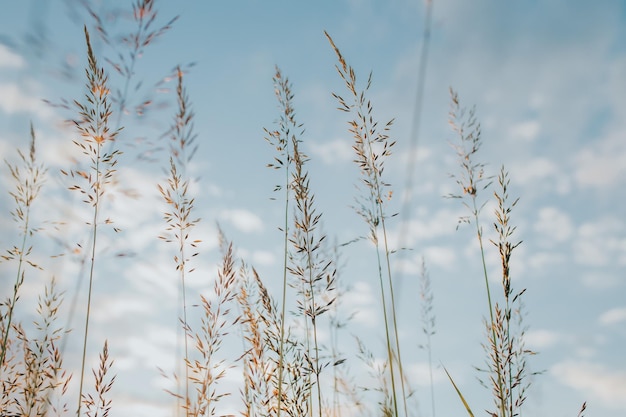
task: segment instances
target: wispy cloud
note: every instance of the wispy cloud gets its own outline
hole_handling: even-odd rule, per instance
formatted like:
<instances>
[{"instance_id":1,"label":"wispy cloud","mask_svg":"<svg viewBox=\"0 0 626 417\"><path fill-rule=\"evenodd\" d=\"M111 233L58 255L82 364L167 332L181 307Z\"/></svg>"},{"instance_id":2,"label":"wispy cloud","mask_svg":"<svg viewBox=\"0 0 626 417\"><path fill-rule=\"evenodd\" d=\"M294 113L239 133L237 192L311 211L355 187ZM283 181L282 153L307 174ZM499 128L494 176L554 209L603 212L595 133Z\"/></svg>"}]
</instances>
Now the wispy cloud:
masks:
<instances>
[{"instance_id":1,"label":"wispy cloud","mask_svg":"<svg viewBox=\"0 0 626 417\"><path fill-rule=\"evenodd\" d=\"M626 371L606 368L606 366L590 362L570 361L565 361L554 365L550 371L562 384L580 391L589 397L590 402L594 399L598 401L606 407L612 408L617 410L626 411L626 397L624 394L626 391Z\"/></svg>"},{"instance_id":2,"label":"wispy cloud","mask_svg":"<svg viewBox=\"0 0 626 417\"><path fill-rule=\"evenodd\" d=\"M553 247L560 243L568 241L574 232L574 227L568 213L555 207L550 206L541 208L538 213L538 218L535 222L533 229L541 238L541 242L546 244L549 247Z\"/></svg>"},{"instance_id":3,"label":"wispy cloud","mask_svg":"<svg viewBox=\"0 0 626 417\"><path fill-rule=\"evenodd\" d=\"M551 347L555 345L562 340L562 335L556 331L544 329L536 329L527 331L525 337L525 341L528 346L529 347L534 350L542 350Z\"/></svg>"},{"instance_id":4,"label":"wispy cloud","mask_svg":"<svg viewBox=\"0 0 626 417\"><path fill-rule=\"evenodd\" d=\"M599 320L600 324L605 325L612 325L621 323L626 321L626 307L617 307L619 308L614 308L607 311L600 316Z\"/></svg>"},{"instance_id":5,"label":"wispy cloud","mask_svg":"<svg viewBox=\"0 0 626 417\"><path fill-rule=\"evenodd\" d=\"M231 210L224 210L220 212L219 217L222 220L231 223L234 227L243 232L246 233L258 232L263 230L263 222L259 216L249 210L243 209L233 209Z\"/></svg>"},{"instance_id":6,"label":"wispy cloud","mask_svg":"<svg viewBox=\"0 0 626 417\"><path fill-rule=\"evenodd\" d=\"M541 131L541 127L540 123L536 120L529 120L512 125L509 129L509 134L512 140L519 140L529 142L535 141L538 137Z\"/></svg>"},{"instance_id":7,"label":"wispy cloud","mask_svg":"<svg viewBox=\"0 0 626 417\"><path fill-rule=\"evenodd\" d=\"M0 43L0 68L9 68L20 69L25 67L26 63L24 59L19 55L15 53L10 49L6 46Z\"/></svg>"},{"instance_id":8,"label":"wispy cloud","mask_svg":"<svg viewBox=\"0 0 626 417\"><path fill-rule=\"evenodd\" d=\"M352 161L354 152L351 147L350 142L344 139L336 139L331 141L321 143L313 142L313 141L309 143L309 147L311 155L316 155L326 164L330 165Z\"/></svg>"},{"instance_id":9,"label":"wispy cloud","mask_svg":"<svg viewBox=\"0 0 626 417\"><path fill-rule=\"evenodd\" d=\"M590 187L612 187L626 183L626 141L623 139L626 134L626 129L613 131L610 136L598 141L594 141L594 144L583 149L575 156L575 178L579 186L587 188Z\"/></svg>"},{"instance_id":10,"label":"wispy cloud","mask_svg":"<svg viewBox=\"0 0 626 417\"><path fill-rule=\"evenodd\" d=\"M607 216L602 218L582 224L578 229L576 239L574 243L574 252L576 261L581 264L595 266L603 266L615 263L622 266L626 261L626 240L623 236L623 232L626 228L626 226L622 220L611 216Z\"/></svg>"},{"instance_id":11,"label":"wispy cloud","mask_svg":"<svg viewBox=\"0 0 626 417\"><path fill-rule=\"evenodd\" d=\"M9 115L20 113L26 113L37 116L40 119L48 121L51 120L54 113L51 108L47 105L38 97L30 92L25 91L19 86L15 84L0 84L0 109Z\"/></svg>"}]
</instances>

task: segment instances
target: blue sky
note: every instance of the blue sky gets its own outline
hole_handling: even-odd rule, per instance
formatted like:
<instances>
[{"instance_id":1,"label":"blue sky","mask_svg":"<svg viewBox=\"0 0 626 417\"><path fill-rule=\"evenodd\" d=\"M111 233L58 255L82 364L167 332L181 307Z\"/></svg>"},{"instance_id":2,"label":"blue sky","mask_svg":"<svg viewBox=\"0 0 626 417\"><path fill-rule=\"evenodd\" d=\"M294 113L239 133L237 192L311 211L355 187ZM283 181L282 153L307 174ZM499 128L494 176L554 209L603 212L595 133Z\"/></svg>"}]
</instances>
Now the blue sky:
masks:
<instances>
[{"instance_id":1,"label":"blue sky","mask_svg":"<svg viewBox=\"0 0 626 417\"><path fill-rule=\"evenodd\" d=\"M546 372L534 378L524 416L573 416L586 400L590 416L605 417L626 413L626 222L624 218L626 163L626 10L623 2L537 1L511 5L494 1L435 0L418 149L408 149L413 120L425 6L423 0L348 0L312 2L262 1L204 2L187 0L157 3L159 24L179 15L171 30L146 49L135 70L143 84L131 98L138 102L177 65L193 64L184 79L195 111L199 150L188 167L201 225L195 232L203 242L190 285L195 295L208 291L217 271L216 221L233 241L240 256L257 268L277 295L281 264L281 207L271 190L281 177L264 166L273 160L274 150L262 139L279 115L272 85L275 64L292 80L297 118L306 127L303 148L310 157L311 182L329 239L346 242L368 231L351 208L359 173L354 165L345 114L337 111L331 92L344 92L335 68L335 56L322 31L329 31L361 82L373 71L371 95L375 116L381 123L396 118L391 137L398 143L384 173L395 191L389 211L400 211L410 155L417 161L409 213L390 222L392 246L403 230L410 250L393 260L401 289L398 299L403 352L413 379L420 415L430 415L426 356L420 345L417 266L424 255L433 285L437 332L433 340L434 358L453 373L477 413L492 405L486 390L479 387L473 366L482 365L483 316L487 313L478 250L471 227L456 228L458 216L466 214L459 202L441 197L456 190L448 174L457 172L448 123L449 86L458 91L463 105L476 106L483 137L482 159L493 176L503 163L511 173L511 194L521 198L512 215L522 245L513 253L513 286L527 289L525 297L528 345L541 353L530 361L531 370ZM161 388L169 386L156 369L172 370L176 341L176 281L172 250L156 239L165 227L156 183L165 181L166 152L155 152L156 163L137 158L172 123L172 93L158 92L153 97L171 106L153 110L140 121L124 116L118 176L142 197L130 200L116 189L106 209L122 233L103 235L96 285L92 347L93 358L105 337L116 360L113 416L168 416L171 401ZM82 24L94 25L78 1L11 2L0 16L0 157L14 160L16 147L26 147L30 120L37 129L39 156L49 167L49 179L34 219L47 228L46 237L63 237L73 250L87 233L79 220L89 214L69 192L59 169L66 169L77 154L71 142L77 135L61 123L72 114L44 103L82 98L86 60ZM357 311L352 332L364 336L377 356L384 351L371 245L361 242L346 248L344 276L352 288L343 305L346 312ZM49 260L46 255L64 250L42 237L38 254L48 273L29 279L24 289L23 317L52 271L71 301L79 268L71 256ZM439 367L434 374L438 415L462 415L464 410ZM16 232L8 214L13 202L6 191L0 196L2 249L12 247ZM72 332L67 364L77 368L80 332ZM92 32L94 48L102 64L115 53ZM124 9L126 2L92 2L99 13ZM11 290L10 265L2 264L2 292ZM497 277L498 253L489 247L487 266ZM237 411L237 394L224 402L224 412ZM14 187L6 168L0 178L3 190ZM485 228L490 230L492 203L485 207ZM359 359L350 356L350 367L359 376ZM109 21L113 33L130 25ZM342 339L348 351L355 348L348 333ZM62 220L69 222L55 231L51 223ZM46 40L38 50L32 36ZM231 375L226 382L235 386L238 377ZM121 80L111 73L112 85Z\"/></svg>"}]
</instances>

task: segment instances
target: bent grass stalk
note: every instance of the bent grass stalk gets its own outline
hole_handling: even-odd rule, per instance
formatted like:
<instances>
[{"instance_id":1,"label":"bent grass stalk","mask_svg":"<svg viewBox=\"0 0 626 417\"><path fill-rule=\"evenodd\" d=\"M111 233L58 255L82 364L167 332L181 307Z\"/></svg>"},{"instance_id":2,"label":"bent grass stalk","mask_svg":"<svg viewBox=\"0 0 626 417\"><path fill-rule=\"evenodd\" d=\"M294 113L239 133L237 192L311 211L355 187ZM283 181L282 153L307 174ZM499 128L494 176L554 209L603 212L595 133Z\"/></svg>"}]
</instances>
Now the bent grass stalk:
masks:
<instances>
[{"instance_id":1,"label":"bent grass stalk","mask_svg":"<svg viewBox=\"0 0 626 417\"><path fill-rule=\"evenodd\" d=\"M120 130L110 131L109 126L109 119L111 115L111 109L108 97L110 92L107 86L108 79L103 68L99 67L91 46L89 35L86 26L84 29L87 46L88 66L86 70L88 92L85 97L86 103L75 102L79 111L80 119L73 122L82 139L72 141L89 159L90 164L88 170L74 169L68 172L61 170L63 175L86 182L86 185L73 184L69 189L80 193L84 198L83 202L89 204L93 209L93 216L90 224L91 228L91 249L88 292L87 299L83 346L77 415L80 415L81 409L88 338L95 266L98 224L100 216L101 201L107 186L112 180L119 151L103 152L104 145L115 140Z\"/></svg>"}]
</instances>

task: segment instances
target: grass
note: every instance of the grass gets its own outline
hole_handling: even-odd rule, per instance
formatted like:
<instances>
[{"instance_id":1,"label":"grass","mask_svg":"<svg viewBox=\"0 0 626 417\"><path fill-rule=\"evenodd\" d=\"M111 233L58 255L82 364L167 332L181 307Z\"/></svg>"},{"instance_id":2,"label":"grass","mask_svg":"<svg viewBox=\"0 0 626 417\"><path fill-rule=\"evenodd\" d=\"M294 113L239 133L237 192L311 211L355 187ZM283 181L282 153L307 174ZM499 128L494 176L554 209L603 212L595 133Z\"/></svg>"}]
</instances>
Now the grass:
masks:
<instances>
[{"instance_id":1,"label":"grass","mask_svg":"<svg viewBox=\"0 0 626 417\"><path fill-rule=\"evenodd\" d=\"M383 170L396 142L390 138L393 120L379 125L368 91L373 81L371 73L361 87L356 74L330 35L325 33L338 62L335 68L347 91L332 94L347 117L359 182L354 213L365 222L366 239L373 248L376 268L365 278L378 285L383 325L379 330L383 346L369 345L363 337L352 338L361 362L357 364L343 352L342 346L350 333L351 320L339 307L349 290L342 278L340 245L331 245L321 226L327 215L318 210L308 156L301 149L306 140L303 125L296 120L294 87L278 67L273 78L279 116L276 128L265 129L266 140L277 152L269 166L281 174L281 184L275 187L281 205L282 267L279 273L280 293L273 296L267 282L247 260L237 256L236 243L227 240L220 228L216 237L222 253L210 291L193 299L188 288L190 277L210 273L194 266L202 256L195 234L201 231L189 167L197 148L192 101L184 86L184 69L175 68L177 110L166 136L169 140L168 178L155 184L164 205L165 230L158 238L174 247L173 268L179 291L179 337L183 344L171 354L177 358L179 372L164 377L173 379L175 388L168 391L176 402L176 415L194 416L217 415L220 400L238 394L222 384L233 368L241 374L240 399L242 416L342 416L356 409L360 415L413 416L409 376L403 358L389 230L393 218L388 203L393 194ZM16 307L30 267L47 272L33 260L33 246L44 238L32 224L31 209L45 184L46 168L39 163L33 126L28 151L19 150L16 164L7 160L8 174L16 185L9 194L16 204L11 213L21 240L7 249L1 260L14 268L12 291L0 306L1 351L0 356L0 415L68 415L107 416L114 408L115 366L106 340L100 352L91 392L86 383L87 356L95 351L89 340L92 302L98 295L99 234L113 222L103 212L110 188L124 181L116 176L122 124L133 122L124 116L131 111L143 114L150 103L141 100L133 107L129 97L136 64L148 44L166 33L177 18L156 30L154 1L144 0L131 5L136 31L121 38L126 52L101 67L86 27L86 95L75 103L73 124L77 138L72 141L84 158L61 170L71 191L78 194L91 212L83 232L89 242L86 279L88 284L77 392L69 391L71 375L64 365L64 349L59 348L69 330L57 325L64 300L52 275L42 292L32 326L16 317ZM504 166L495 180L497 190L488 195L494 179L485 172L486 164L479 159L482 137L475 110L462 107L457 94L451 90L450 124L458 140L453 145L458 158L459 173L453 175L459 191L448 196L461 201L470 214L458 220L474 226L484 273L480 280L485 289L485 365L479 373L493 400L492 416L507 417L521 415L533 374L527 365L534 352L526 348L522 306L525 290L513 290L510 261L518 245L512 218L518 199L509 197L510 177ZM419 295L421 321L429 367L430 413L434 417L437 409L433 375L435 324L434 297L429 274L423 261ZM485 259L488 248L498 252L501 262L500 292L492 288ZM493 226L498 240L486 243L483 226L487 201L494 201ZM105 42L112 44L106 22L90 9L98 33ZM353 367L366 368L374 385L354 384ZM474 415L469 402L447 369L443 367L468 414ZM225 352L224 344L235 339L241 348L233 357ZM107 71L115 71L122 77L122 86L110 86ZM375 408L364 397L374 397ZM330 344L322 342L329 334Z\"/></svg>"}]
</instances>

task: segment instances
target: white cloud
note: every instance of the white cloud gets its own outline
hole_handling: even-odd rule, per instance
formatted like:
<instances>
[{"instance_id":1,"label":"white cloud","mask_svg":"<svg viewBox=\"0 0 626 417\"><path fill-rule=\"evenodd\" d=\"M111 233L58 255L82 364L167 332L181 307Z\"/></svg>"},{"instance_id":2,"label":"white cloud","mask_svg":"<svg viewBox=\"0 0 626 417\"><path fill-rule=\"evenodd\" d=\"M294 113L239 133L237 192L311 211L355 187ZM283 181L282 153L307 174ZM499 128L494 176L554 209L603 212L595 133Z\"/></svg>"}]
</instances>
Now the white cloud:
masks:
<instances>
[{"instance_id":1,"label":"white cloud","mask_svg":"<svg viewBox=\"0 0 626 417\"><path fill-rule=\"evenodd\" d=\"M538 329L534 330L530 330L526 333L525 337L525 341L528 347L534 350L538 350L547 348L553 346L559 342L562 338L560 334L556 332L550 330L542 329Z\"/></svg>"},{"instance_id":2,"label":"white cloud","mask_svg":"<svg viewBox=\"0 0 626 417\"><path fill-rule=\"evenodd\" d=\"M23 58L12 51L6 46L0 43L0 68L22 68L25 66L25 62Z\"/></svg>"},{"instance_id":3,"label":"white cloud","mask_svg":"<svg viewBox=\"0 0 626 417\"><path fill-rule=\"evenodd\" d=\"M538 218L534 225L534 230L542 237L542 243L544 242L551 247L558 243L566 242L572 235L574 231L572 223L568 214L555 207L543 207L539 212Z\"/></svg>"},{"instance_id":4,"label":"white cloud","mask_svg":"<svg viewBox=\"0 0 626 417\"><path fill-rule=\"evenodd\" d=\"M581 281L584 285L590 288L597 289L606 289L614 287L620 284L621 280L615 275L611 274L601 271L594 271L596 272L583 275Z\"/></svg>"},{"instance_id":5,"label":"white cloud","mask_svg":"<svg viewBox=\"0 0 626 417\"><path fill-rule=\"evenodd\" d=\"M219 216L220 219L229 222L239 230L246 233L263 231L263 223L260 217L248 210L242 209L233 209L231 210L223 210Z\"/></svg>"},{"instance_id":6,"label":"white cloud","mask_svg":"<svg viewBox=\"0 0 626 417\"><path fill-rule=\"evenodd\" d=\"M270 266L275 263L275 256L273 252L263 250L253 251L252 260L255 265Z\"/></svg>"},{"instance_id":7,"label":"white cloud","mask_svg":"<svg viewBox=\"0 0 626 417\"><path fill-rule=\"evenodd\" d=\"M451 268L454 264L456 260L456 252L449 247L437 246L428 246L424 251L424 256L428 265L436 265L441 267L445 269Z\"/></svg>"},{"instance_id":8,"label":"white cloud","mask_svg":"<svg viewBox=\"0 0 626 417\"><path fill-rule=\"evenodd\" d=\"M527 260L528 266L533 268L539 270L543 269L549 266L556 265L564 262L568 262L568 258L563 254L561 253L542 250L532 254Z\"/></svg>"},{"instance_id":9,"label":"white cloud","mask_svg":"<svg viewBox=\"0 0 626 417\"><path fill-rule=\"evenodd\" d=\"M579 186L584 187L611 187L626 182L626 142L623 137L626 135L626 130L622 129L620 130L615 130L611 135L604 139L594 141L593 145L582 149L576 156L574 161L575 171L575 178Z\"/></svg>"},{"instance_id":10,"label":"white cloud","mask_svg":"<svg viewBox=\"0 0 626 417\"><path fill-rule=\"evenodd\" d=\"M620 308L614 308L607 311L600 316L599 322L604 325L608 325L617 324L622 322L626 322L626 307L622 307Z\"/></svg>"},{"instance_id":11,"label":"white cloud","mask_svg":"<svg viewBox=\"0 0 626 417\"><path fill-rule=\"evenodd\" d=\"M379 320L378 302L377 303L370 285L363 281L355 283L342 297L341 302L341 308L349 314L354 313L353 320L355 323L364 325L370 328L378 326Z\"/></svg>"},{"instance_id":12,"label":"white cloud","mask_svg":"<svg viewBox=\"0 0 626 417\"><path fill-rule=\"evenodd\" d=\"M590 401L595 399L603 404L604 406L624 411L626 411L626 397L624 394L626 391L626 371L613 369L609 369L605 366L595 363L575 361L566 361L557 364L549 371L563 384L585 393L589 397Z\"/></svg>"},{"instance_id":13,"label":"white cloud","mask_svg":"<svg viewBox=\"0 0 626 417\"><path fill-rule=\"evenodd\" d=\"M623 237L623 232L625 228L624 222L614 217L606 217L595 221L585 223L579 227L574 245L575 258L578 263L586 265L601 266L607 265L613 262L620 264L626 263L626 238Z\"/></svg>"},{"instance_id":14,"label":"white cloud","mask_svg":"<svg viewBox=\"0 0 626 417\"><path fill-rule=\"evenodd\" d=\"M323 143L318 143L313 141L309 142L310 152L311 155L316 155L320 157L324 163L329 165L352 161L354 151L352 151L351 142L345 139L335 139L335 140Z\"/></svg>"},{"instance_id":15,"label":"white cloud","mask_svg":"<svg viewBox=\"0 0 626 417\"><path fill-rule=\"evenodd\" d=\"M429 246L423 249L423 254L415 254L411 256L405 255L399 254L401 257L394 260L394 270L406 274L420 274L422 269L422 259L424 259L428 267L435 265L444 269L448 270L453 266L456 259L456 253L452 248L443 246Z\"/></svg>"},{"instance_id":16,"label":"white cloud","mask_svg":"<svg viewBox=\"0 0 626 417\"><path fill-rule=\"evenodd\" d=\"M518 161L511 164L509 169L512 178L514 178L516 183L525 186L532 186L544 182L545 179L550 178L550 182L552 183L554 178L559 178L563 177L557 164L548 158L541 157L538 157L527 160ZM558 189L566 192L568 187L564 184L556 183Z\"/></svg>"},{"instance_id":17,"label":"white cloud","mask_svg":"<svg viewBox=\"0 0 626 417\"><path fill-rule=\"evenodd\" d=\"M431 370L429 364L426 362L417 362L419 363L410 364L407 368L407 372L410 379L420 386L424 387L428 387L431 385L430 380L430 374ZM433 386L443 381L447 381L447 378L442 368L433 363L432 372Z\"/></svg>"},{"instance_id":18,"label":"white cloud","mask_svg":"<svg viewBox=\"0 0 626 417\"><path fill-rule=\"evenodd\" d=\"M116 321L137 314L145 315L155 311L156 307L147 300L136 297L123 296L119 296L108 298L97 305L94 309L93 318L98 321L103 322Z\"/></svg>"},{"instance_id":19,"label":"white cloud","mask_svg":"<svg viewBox=\"0 0 626 417\"><path fill-rule=\"evenodd\" d=\"M18 85L12 84L0 84L0 109L10 115L23 112L36 114L40 119L47 120L51 119L53 112L51 108L42 101L39 97L35 97L27 92L23 91Z\"/></svg>"},{"instance_id":20,"label":"white cloud","mask_svg":"<svg viewBox=\"0 0 626 417\"><path fill-rule=\"evenodd\" d=\"M397 228L388 234L388 240L392 245L406 247L413 247L419 241L423 241L453 234L455 231L455 225L460 215L465 215L457 210L442 209L432 213L424 209L418 209L417 217L406 222L398 224Z\"/></svg>"},{"instance_id":21,"label":"white cloud","mask_svg":"<svg viewBox=\"0 0 626 417\"><path fill-rule=\"evenodd\" d=\"M517 141L520 140L526 142L531 142L536 140L541 130L541 124L536 120L529 120L515 124L509 128L509 135L512 139Z\"/></svg>"}]
</instances>

